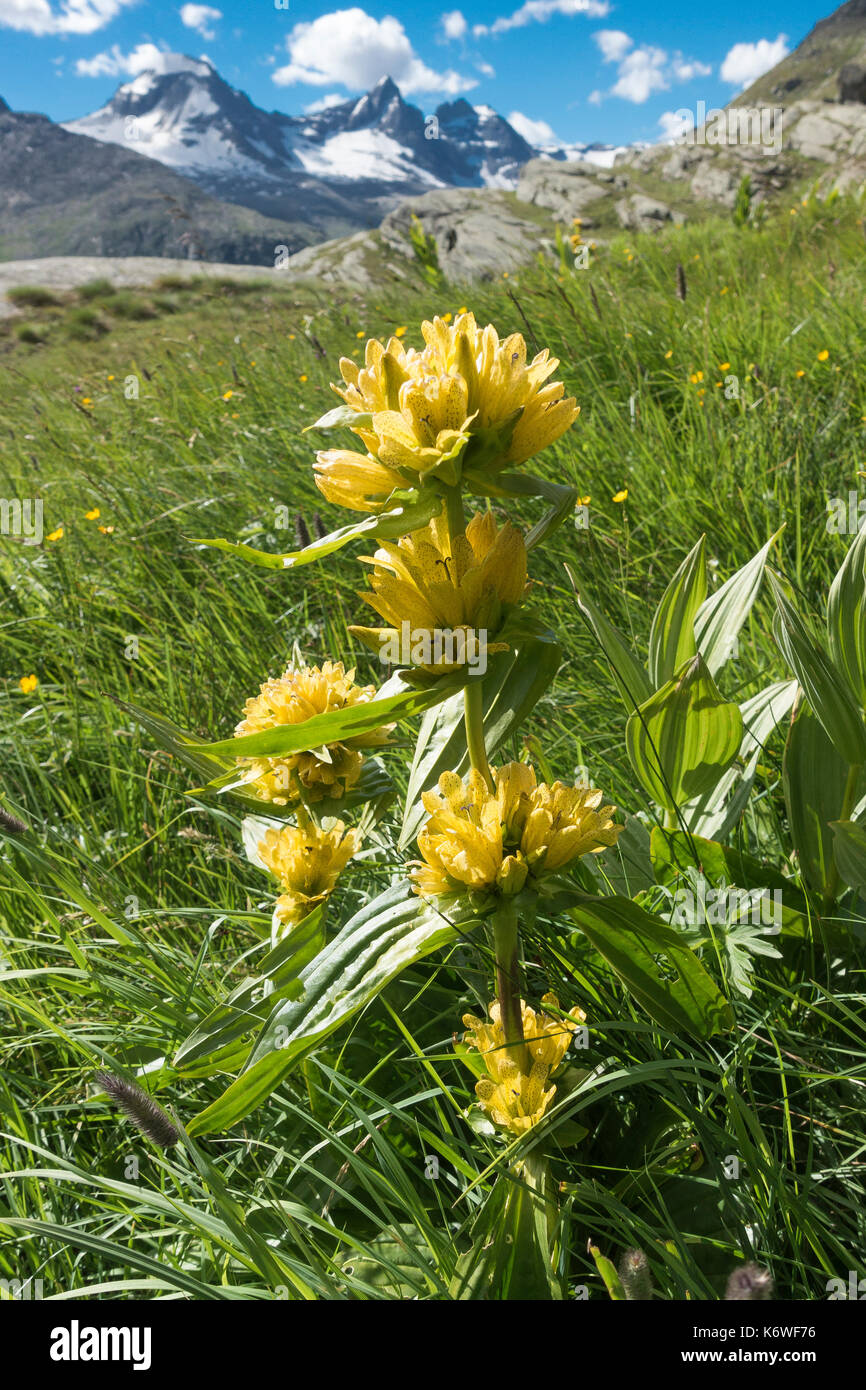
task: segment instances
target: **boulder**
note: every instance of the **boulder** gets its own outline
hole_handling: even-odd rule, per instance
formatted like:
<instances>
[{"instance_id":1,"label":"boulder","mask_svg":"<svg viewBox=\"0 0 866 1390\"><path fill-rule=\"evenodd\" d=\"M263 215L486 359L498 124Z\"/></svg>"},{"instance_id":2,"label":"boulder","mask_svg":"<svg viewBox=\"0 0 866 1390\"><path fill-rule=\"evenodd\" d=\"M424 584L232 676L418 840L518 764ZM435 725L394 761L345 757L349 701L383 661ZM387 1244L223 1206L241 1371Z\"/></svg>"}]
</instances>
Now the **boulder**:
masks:
<instances>
[{"instance_id":1,"label":"boulder","mask_svg":"<svg viewBox=\"0 0 866 1390\"><path fill-rule=\"evenodd\" d=\"M380 233L385 245L405 256L413 256L409 234L413 215L418 217L425 235L435 238L439 266L448 279L456 281L487 280L527 265L544 245L551 228L527 208L527 216L520 215L520 205L511 194L491 189L442 189L409 200L388 215L381 224Z\"/></svg>"},{"instance_id":2,"label":"boulder","mask_svg":"<svg viewBox=\"0 0 866 1390\"><path fill-rule=\"evenodd\" d=\"M674 213L666 204L641 194L636 194L621 200L616 205L616 213L621 225L627 230L644 231L658 230L667 222L673 221L679 223L683 220L682 215Z\"/></svg>"},{"instance_id":3,"label":"boulder","mask_svg":"<svg viewBox=\"0 0 866 1390\"><path fill-rule=\"evenodd\" d=\"M597 172L591 165L580 162L565 162L537 159L526 164L521 171L516 191L517 198L523 202L549 210L557 220L570 224L575 217L583 217L585 209L608 191L597 180Z\"/></svg>"},{"instance_id":4,"label":"boulder","mask_svg":"<svg viewBox=\"0 0 866 1390\"><path fill-rule=\"evenodd\" d=\"M866 69L854 63L848 63L843 66L839 72L838 85L839 101L843 103L849 102L866 103Z\"/></svg>"}]
</instances>

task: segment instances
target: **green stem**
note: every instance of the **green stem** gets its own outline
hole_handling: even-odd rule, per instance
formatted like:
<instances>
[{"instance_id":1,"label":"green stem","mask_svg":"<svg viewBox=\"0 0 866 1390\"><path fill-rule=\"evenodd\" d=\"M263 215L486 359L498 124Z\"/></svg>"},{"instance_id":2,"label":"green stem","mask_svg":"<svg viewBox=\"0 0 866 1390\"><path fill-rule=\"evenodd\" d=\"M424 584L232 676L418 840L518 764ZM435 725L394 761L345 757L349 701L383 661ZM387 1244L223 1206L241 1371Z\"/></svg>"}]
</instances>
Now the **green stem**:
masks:
<instances>
[{"instance_id":1,"label":"green stem","mask_svg":"<svg viewBox=\"0 0 866 1390\"><path fill-rule=\"evenodd\" d=\"M483 723L482 681L480 677L470 676L464 688L464 716L467 745L471 766L480 772L491 792L496 792L487 757Z\"/></svg>"},{"instance_id":2,"label":"green stem","mask_svg":"<svg viewBox=\"0 0 866 1390\"><path fill-rule=\"evenodd\" d=\"M855 802L857 786L862 770L863 764L851 764L849 769L845 786L839 820L845 821L849 819ZM839 873L834 857L827 876L823 901L823 910L824 914L828 913L833 906L839 890Z\"/></svg>"},{"instance_id":3,"label":"green stem","mask_svg":"<svg viewBox=\"0 0 866 1390\"><path fill-rule=\"evenodd\" d=\"M519 953L519 935L517 910L513 903L506 903L493 915L493 926L497 997L500 1005L500 1016L506 1044L510 1055L523 1073L528 1074L531 1068L531 1059L524 1039L521 1004Z\"/></svg>"},{"instance_id":4,"label":"green stem","mask_svg":"<svg viewBox=\"0 0 866 1390\"><path fill-rule=\"evenodd\" d=\"M449 534L453 543L454 539L465 533L465 518L463 505L462 490L458 484L447 488L445 492L445 507Z\"/></svg>"}]
</instances>

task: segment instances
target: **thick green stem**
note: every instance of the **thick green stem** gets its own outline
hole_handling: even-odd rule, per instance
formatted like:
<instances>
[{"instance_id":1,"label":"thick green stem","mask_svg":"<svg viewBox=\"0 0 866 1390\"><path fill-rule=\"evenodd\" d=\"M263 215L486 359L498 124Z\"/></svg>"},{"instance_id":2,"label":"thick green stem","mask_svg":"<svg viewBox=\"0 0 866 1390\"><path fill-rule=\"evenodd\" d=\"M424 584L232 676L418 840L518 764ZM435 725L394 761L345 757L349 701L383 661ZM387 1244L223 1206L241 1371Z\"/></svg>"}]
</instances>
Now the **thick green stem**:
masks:
<instances>
[{"instance_id":1,"label":"thick green stem","mask_svg":"<svg viewBox=\"0 0 866 1390\"><path fill-rule=\"evenodd\" d=\"M863 764L853 764L849 767L839 819L845 821L849 819L855 803L857 787L862 770ZM827 877L823 902L823 910L826 915L833 906L839 890L839 872L834 859L831 864Z\"/></svg>"},{"instance_id":2,"label":"thick green stem","mask_svg":"<svg viewBox=\"0 0 866 1390\"><path fill-rule=\"evenodd\" d=\"M519 935L517 911L513 903L504 903L493 916L493 927L497 996L500 1007L500 1016L506 1044L510 1055L523 1073L528 1074L532 1063L524 1039L522 1019L519 956Z\"/></svg>"},{"instance_id":3,"label":"thick green stem","mask_svg":"<svg viewBox=\"0 0 866 1390\"><path fill-rule=\"evenodd\" d=\"M481 773L490 791L494 792L495 788L486 753L483 722L482 679L471 674L464 689L464 709L466 740L471 766Z\"/></svg>"},{"instance_id":4,"label":"thick green stem","mask_svg":"<svg viewBox=\"0 0 866 1390\"><path fill-rule=\"evenodd\" d=\"M453 543L454 539L465 534L465 518L463 504L462 491L459 485L448 487L445 493L445 506L449 534Z\"/></svg>"}]
</instances>

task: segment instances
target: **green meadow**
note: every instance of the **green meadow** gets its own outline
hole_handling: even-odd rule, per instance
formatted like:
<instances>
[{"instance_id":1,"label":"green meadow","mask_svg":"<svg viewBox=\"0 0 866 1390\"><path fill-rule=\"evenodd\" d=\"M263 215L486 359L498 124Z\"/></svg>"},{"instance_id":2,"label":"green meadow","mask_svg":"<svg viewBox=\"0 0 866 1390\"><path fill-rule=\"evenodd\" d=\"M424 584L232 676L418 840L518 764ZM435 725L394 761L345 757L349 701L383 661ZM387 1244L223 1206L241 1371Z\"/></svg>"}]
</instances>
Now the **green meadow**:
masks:
<instances>
[{"instance_id":1,"label":"green meadow","mask_svg":"<svg viewBox=\"0 0 866 1390\"><path fill-rule=\"evenodd\" d=\"M863 1267L866 908L858 827L861 762L837 793L837 743L813 725L809 755L789 753L791 708L760 737L747 796L724 833L724 883L781 890L786 915L780 934L678 924L673 894L712 853L692 844L692 867L664 860L663 835L690 837L635 773L621 700L599 624L612 623L643 665L656 606L701 535L709 596L775 536L760 589L715 680L729 708L793 678L768 571L818 642L830 586L854 541L866 464L866 226L861 202L810 199L745 228L720 220L599 246L582 272L567 258L476 286L436 283L365 297L334 286L194 281L119 293L103 283L65 294L24 291L0 338L0 498L42 500L42 537L0 536L0 810L0 1090L0 1279L41 1281L44 1297L250 1299L614 1298L631 1296L615 1272L627 1250L642 1250L657 1300L720 1300L735 1266L768 1268L779 1299L816 1300ZM369 622L358 558L376 545L363 539L297 570L256 568L200 542L219 537L282 553L347 522L314 486L312 460L337 440L305 429L334 406L338 361L395 332L419 348L421 320L463 309L561 360L557 376L581 406L576 424L532 462L532 472L578 493L565 521L530 555L530 609L563 646L557 674L497 756L533 760L540 777L595 784L630 822L629 847L580 884L627 897L681 934L732 1009L730 1026L698 1037L659 1019L590 938L527 923L523 959L528 992L585 1010L589 1032L580 1089L550 1125L555 1292L526 1294L499 1265L486 1284L466 1279L516 1151L466 1122L475 1082L454 1041L490 986L484 946L447 944L410 963L237 1122L206 1133L192 1123L240 1073L246 1053L236 1047L184 1067L175 1060L185 1037L258 970L270 944L271 887L242 851L242 807L212 790L129 710L132 705L207 741L230 738L247 699L299 649L309 664L342 659L362 684L381 684L386 673L346 625ZM393 846L418 717L400 722L383 758L397 797L329 905L329 932L386 887L416 851ZM100 1069L137 1081L193 1136L164 1151L134 1130L93 1081ZM835 820L856 824L840 871L820 861ZM544 515L542 498L491 503L527 529ZM556 1143L558 1121L585 1131L578 1144ZM810 807L825 829L808 841Z\"/></svg>"}]
</instances>

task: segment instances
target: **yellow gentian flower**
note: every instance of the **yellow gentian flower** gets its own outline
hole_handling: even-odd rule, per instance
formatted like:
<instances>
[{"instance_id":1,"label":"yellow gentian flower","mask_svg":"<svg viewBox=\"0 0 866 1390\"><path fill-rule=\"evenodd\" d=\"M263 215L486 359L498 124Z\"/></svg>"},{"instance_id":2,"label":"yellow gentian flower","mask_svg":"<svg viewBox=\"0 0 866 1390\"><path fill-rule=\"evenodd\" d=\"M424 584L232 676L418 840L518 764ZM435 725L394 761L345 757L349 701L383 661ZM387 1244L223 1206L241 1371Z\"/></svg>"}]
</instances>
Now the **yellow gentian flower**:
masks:
<instances>
[{"instance_id":1,"label":"yellow gentian flower","mask_svg":"<svg viewBox=\"0 0 866 1390\"><path fill-rule=\"evenodd\" d=\"M328 822L328 828L315 826L312 822L302 825L268 829L263 840L258 845L258 854L263 864L278 880L283 891L276 902L275 915L281 927L287 929L301 921L330 895L340 874L360 846L360 833L356 830L346 831L343 821Z\"/></svg>"},{"instance_id":2,"label":"yellow gentian flower","mask_svg":"<svg viewBox=\"0 0 866 1390\"><path fill-rule=\"evenodd\" d=\"M471 768L465 783L454 771L441 774L437 791L422 793L422 802L430 818L419 834L418 845L422 858L410 871L416 893L426 897L461 891L492 891L508 896L521 891L529 877L536 879L560 869L580 855L599 852L615 843L621 829L610 819L614 807L602 805L603 793L585 786L566 788L559 782L537 785L534 771L528 764L512 763L500 769L491 769L495 790L491 792L480 772Z\"/></svg>"},{"instance_id":3,"label":"yellow gentian flower","mask_svg":"<svg viewBox=\"0 0 866 1390\"><path fill-rule=\"evenodd\" d=\"M483 1109L493 1123L517 1136L523 1135L541 1120L553 1101L557 1086L547 1084L550 1078L563 1062L577 1027L585 1021L585 1013L576 1007L563 1017L530 1008L521 1000L523 1030L530 1071L523 1071L506 1045L498 1001L489 1005L490 1024L468 1013L463 1019L464 1025L473 1035L473 1042L483 1057L488 1076L476 1082L476 1094ZM548 992L541 1001L552 1009L559 1010L557 995Z\"/></svg>"},{"instance_id":4,"label":"yellow gentian flower","mask_svg":"<svg viewBox=\"0 0 866 1390\"><path fill-rule=\"evenodd\" d=\"M359 749L384 745L392 724L324 747L281 757L239 757L237 761L242 773L242 784L261 800L284 806L300 799L315 801L325 797L338 798L358 782L364 758ZM282 726L300 724L317 715L370 701L377 693L373 686L363 687L354 684L354 670L345 671L342 663L325 662L322 667L289 668L280 678L266 680L261 686L259 694L246 700L243 720L236 726L235 735L239 737Z\"/></svg>"},{"instance_id":5,"label":"yellow gentian flower","mask_svg":"<svg viewBox=\"0 0 866 1390\"><path fill-rule=\"evenodd\" d=\"M487 653L505 649L506 644L487 641L488 636L495 636L511 608L522 600L527 584L527 554L521 531L507 521L499 528L492 512L474 514L464 534L452 537L444 515L395 543L384 543L366 563L372 564L371 589L360 594L392 627L382 629L353 626L349 629L382 656L386 643L398 643L402 653L396 664L412 663L433 674L456 669L472 659L480 641L485 641ZM447 632L455 635L447 644L443 638Z\"/></svg>"}]
</instances>

